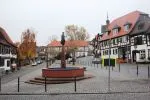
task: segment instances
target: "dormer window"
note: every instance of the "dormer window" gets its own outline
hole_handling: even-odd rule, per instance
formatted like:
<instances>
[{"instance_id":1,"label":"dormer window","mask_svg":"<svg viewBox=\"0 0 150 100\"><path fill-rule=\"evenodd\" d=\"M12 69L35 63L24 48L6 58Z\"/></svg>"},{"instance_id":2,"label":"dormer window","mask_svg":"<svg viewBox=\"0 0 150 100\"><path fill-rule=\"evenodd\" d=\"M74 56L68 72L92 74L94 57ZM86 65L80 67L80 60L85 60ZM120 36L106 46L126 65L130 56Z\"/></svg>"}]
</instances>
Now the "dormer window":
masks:
<instances>
[{"instance_id":1,"label":"dormer window","mask_svg":"<svg viewBox=\"0 0 150 100\"><path fill-rule=\"evenodd\" d=\"M124 25L124 29L126 32L129 31L131 24L131 23L127 21Z\"/></svg>"},{"instance_id":2,"label":"dormer window","mask_svg":"<svg viewBox=\"0 0 150 100\"><path fill-rule=\"evenodd\" d=\"M130 28L129 24L128 26L127 24L125 27L124 25L124 30L127 32Z\"/></svg>"},{"instance_id":3,"label":"dormer window","mask_svg":"<svg viewBox=\"0 0 150 100\"><path fill-rule=\"evenodd\" d=\"M144 23L140 23L138 26L138 30L139 30L143 29L144 25Z\"/></svg>"},{"instance_id":4,"label":"dormer window","mask_svg":"<svg viewBox=\"0 0 150 100\"><path fill-rule=\"evenodd\" d=\"M113 35L115 35L120 31L118 29L113 29Z\"/></svg>"},{"instance_id":5,"label":"dormer window","mask_svg":"<svg viewBox=\"0 0 150 100\"><path fill-rule=\"evenodd\" d=\"M113 28L113 35L115 35L119 32L121 27L117 25L116 24Z\"/></svg>"}]
</instances>

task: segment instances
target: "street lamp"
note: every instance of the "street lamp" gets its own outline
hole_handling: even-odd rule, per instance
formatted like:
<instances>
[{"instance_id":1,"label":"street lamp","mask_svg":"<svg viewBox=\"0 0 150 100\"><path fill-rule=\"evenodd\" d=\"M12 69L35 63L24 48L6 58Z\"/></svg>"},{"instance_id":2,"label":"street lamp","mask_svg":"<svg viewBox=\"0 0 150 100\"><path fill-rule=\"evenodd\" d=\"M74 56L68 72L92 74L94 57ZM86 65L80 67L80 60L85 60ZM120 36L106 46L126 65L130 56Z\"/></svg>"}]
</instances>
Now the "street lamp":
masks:
<instances>
[{"instance_id":1,"label":"street lamp","mask_svg":"<svg viewBox=\"0 0 150 100\"><path fill-rule=\"evenodd\" d=\"M48 45L46 48L46 68L48 68Z\"/></svg>"},{"instance_id":2,"label":"street lamp","mask_svg":"<svg viewBox=\"0 0 150 100\"><path fill-rule=\"evenodd\" d=\"M120 54L121 42L119 38L118 44L119 42L118 53L118 57L119 69L119 73L120 71Z\"/></svg>"},{"instance_id":3,"label":"street lamp","mask_svg":"<svg viewBox=\"0 0 150 100\"><path fill-rule=\"evenodd\" d=\"M137 50L137 45L134 45L135 53L135 59L137 67L137 77L138 75L138 66L136 54L137 53L136 48Z\"/></svg>"},{"instance_id":4,"label":"street lamp","mask_svg":"<svg viewBox=\"0 0 150 100\"><path fill-rule=\"evenodd\" d=\"M108 77L108 92L110 92L110 53L111 47L110 49L111 43L111 37L109 40L109 64Z\"/></svg>"}]
</instances>

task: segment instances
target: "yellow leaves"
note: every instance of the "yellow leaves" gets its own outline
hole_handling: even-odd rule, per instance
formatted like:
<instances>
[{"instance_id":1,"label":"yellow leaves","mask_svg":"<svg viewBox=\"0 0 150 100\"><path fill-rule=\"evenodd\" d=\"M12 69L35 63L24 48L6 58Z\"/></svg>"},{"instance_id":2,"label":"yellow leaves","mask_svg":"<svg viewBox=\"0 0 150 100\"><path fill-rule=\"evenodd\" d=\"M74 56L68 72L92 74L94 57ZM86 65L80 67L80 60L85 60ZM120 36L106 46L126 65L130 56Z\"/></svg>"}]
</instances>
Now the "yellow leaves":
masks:
<instances>
[{"instance_id":1,"label":"yellow leaves","mask_svg":"<svg viewBox=\"0 0 150 100\"><path fill-rule=\"evenodd\" d=\"M28 29L22 33L22 39L21 44L20 44L18 49L19 59L24 59L28 58L31 59L36 57L36 45L35 38L35 34L32 30Z\"/></svg>"}]
</instances>

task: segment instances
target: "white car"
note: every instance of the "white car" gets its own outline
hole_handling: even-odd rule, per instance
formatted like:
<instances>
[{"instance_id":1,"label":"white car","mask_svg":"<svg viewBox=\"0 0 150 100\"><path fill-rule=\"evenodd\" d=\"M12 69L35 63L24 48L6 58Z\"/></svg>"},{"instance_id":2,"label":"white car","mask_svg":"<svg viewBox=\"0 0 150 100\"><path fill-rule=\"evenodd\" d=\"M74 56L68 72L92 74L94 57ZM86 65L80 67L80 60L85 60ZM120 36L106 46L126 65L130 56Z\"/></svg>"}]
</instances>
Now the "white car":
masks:
<instances>
[{"instance_id":1,"label":"white car","mask_svg":"<svg viewBox=\"0 0 150 100\"><path fill-rule=\"evenodd\" d=\"M39 60L38 59L37 64L41 64L42 62L43 61Z\"/></svg>"},{"instance_id":2,"label":"white car","mask_svg":"<svg viewBox=\"0 0 150 100\"><path fill-rule=\"evenodd\" d=\"M33 61L32 66L36 66L37 64L38 63L34 62Z\"/></svg>"}]
</instances>

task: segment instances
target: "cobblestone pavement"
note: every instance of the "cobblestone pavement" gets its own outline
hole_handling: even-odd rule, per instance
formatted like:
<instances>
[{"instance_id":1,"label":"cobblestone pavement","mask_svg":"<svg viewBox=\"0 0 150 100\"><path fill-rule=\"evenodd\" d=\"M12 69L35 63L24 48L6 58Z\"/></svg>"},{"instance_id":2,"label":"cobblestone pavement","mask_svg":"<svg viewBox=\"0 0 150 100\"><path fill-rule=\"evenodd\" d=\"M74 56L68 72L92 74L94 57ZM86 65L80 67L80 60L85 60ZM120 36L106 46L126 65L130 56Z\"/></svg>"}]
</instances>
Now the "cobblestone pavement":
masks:
<instances>
[{"instance_id":1,"label":"cobblestone pavement","mask_svg":"<svg viewBox=\"0 0 150 100\"><path fill-rule=\"evenodd\" d=\"M2 80L2 84L7 83L17 78L17 77L21 77L27 74L27 73L31 73L32 71L46 67L45 63L42 64L37 66L33 66L29 65L21 67L21 69L19 70L17 70L13 72L10 71L8 74L4 74L1 76Z\"/></svg>"},{"instance_id":2,"label":"cobblestone pavement","mask_svg":"<svg viewBox=\"0 0 150 100\"><path fill-rule=\"evenodd\" d=\"M111 69L110 88L111 92L119 92L121 93L107 94L95 94L98 93L107 93L108 91L108 68L104 67L101 68L101 65L95 65L91 64L92 57L87 57L85 58L80 58L76 61L78 62L77 66L82 66L86 67L87 71L84 73L88 73L94 75L95 77L93 78L80 81L77 82L77 91L76 93L86 93L84 94L67 94L68 93L74 93L74 83L58 84L51 84L47 86L47 93L57 93L61 95L29 95L31 96L23 95L0 95L0 100L6 100L10 98L14 98L16 100L17 98L23 100L22 97L26 100L32 100L37 99L41 100L41 99L45 100L49 99L56 100L69 100L73 98L73 100L92 100L90 99L99 100L97 99L104 100L150 100L150 79L148 79L147 74L147 65L139 65L139 74L137 78L136 71L136 65L134 64L121 64L121 70L119 73L117 65L112 71ZM46 65L42 65L37 68L25 74L20 77L21 82L20 87L20 92L23 93L29 93L33 94L38 93L36 94L44 93L44 85L36 85L24 83L27 80L41 75L41 69ZM10 81L2 84L2 89L1 93L17 93L17 78L13 78L15 79ZM59 66L59 62L55 63L51 67L55 66ZM87 93L92 93L90 94L86 94ZM61 94L63 93L67 93L65 94Z\"/></svg>"},{"instance_id":3,"label":"cobblestone pavement","mask_svg":"<svg viewBox=\"0 0 150 100\"><path fill-rule=\"evenodd\" d=\"M124 94L67 94L51 95L2 95L0 96L0 100L150 100L150 96L149 93L139 93L141 94L137 93L139 94L133 93L128 93Z\"/></svg>"}]
</instances>

